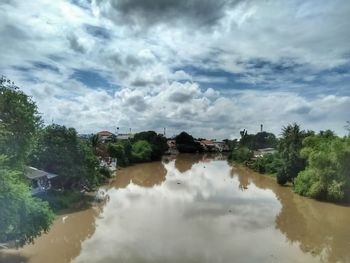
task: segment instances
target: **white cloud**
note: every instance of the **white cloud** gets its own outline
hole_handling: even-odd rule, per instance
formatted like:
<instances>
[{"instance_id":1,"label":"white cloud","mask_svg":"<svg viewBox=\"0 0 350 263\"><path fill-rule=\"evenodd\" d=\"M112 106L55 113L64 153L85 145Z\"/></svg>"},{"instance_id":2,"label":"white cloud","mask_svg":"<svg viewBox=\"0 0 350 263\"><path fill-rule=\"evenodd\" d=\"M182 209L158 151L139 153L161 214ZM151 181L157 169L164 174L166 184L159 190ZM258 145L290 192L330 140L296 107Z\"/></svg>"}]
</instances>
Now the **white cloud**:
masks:
<instances>
[{"instance_id":1,"label":"white cloud","mask_svg":"<svg viewBox=\"0 0 350 263\"><path fill-rule=\"evenodd\" d=\"M114 130L116 126L137 129L153 129L160 131L167 126L170 135L186 129L197 136L220 137L237 137L239 128L246 128L252 132L257 131L262 122L267 129L279 133L281 126L297 120L307 129L333 129L341 134L345 133L344 126L350 106L349 99L348 68L350 49L349 18L350 4L346 1L321 2L317 1L233 1L217 10L211 10L219 1L203 1L198 12L190 9L183 14L177 12L185 9L183 0L155 10L139 2L123 0L121 6L117 7L110 1L93 1L92 5L79 0L80 7L68 1L54 1L40 0L33 2L15 0L0 4L0 14L3 18L0 28L2 39L0 47L0 71L13 80L37 101L39 109L47 123L54 121L77 128L81 132L92 132L102 129ZM92 87L73 79L72 74L77 70L94 71L115 87L106 87L102 84ZM150 15L156 11L171 15L169 20L163 15L135 20L134 15L140 13ZM128 9L128 20L118 24L125 14L120 13L118 8ZM344 67L343 72L333 71L337 67ZM135 5L137 12L130 9L130 4ZM106 11L105 6L113 6L113 10ZM219 75L205 73L219 71ZM202 18L205 14L213 20Z\"/></svg>"}]
</instances>

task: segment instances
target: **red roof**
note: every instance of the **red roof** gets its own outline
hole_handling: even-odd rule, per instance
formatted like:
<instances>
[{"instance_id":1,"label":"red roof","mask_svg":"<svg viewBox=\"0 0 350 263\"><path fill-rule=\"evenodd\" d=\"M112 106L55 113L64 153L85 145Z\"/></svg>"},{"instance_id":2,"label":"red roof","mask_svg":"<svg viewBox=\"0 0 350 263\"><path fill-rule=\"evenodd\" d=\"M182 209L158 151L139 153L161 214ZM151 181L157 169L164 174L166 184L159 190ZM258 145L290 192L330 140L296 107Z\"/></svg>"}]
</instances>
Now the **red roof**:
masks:
<instances>
[{"instance_id":1,"label":"red roof","mask_svg":"<svg viewBox=\"0 0 350 263\"><path fill-rule=\"evenodd\" d=\"M109 136L114 134L108 131L101 131L97 133L99 136Z\"/></svg>"},{"instance_id":2,"label":"red roof","mask_svg":"<svg viewBox=\"0 0 350 263\"><path fill-rule=\"evenodd\" d=\"M199 142L203 144L206 145L214 145L214 142L209 140L203 140Z\"/></svg>"}]
</instances>

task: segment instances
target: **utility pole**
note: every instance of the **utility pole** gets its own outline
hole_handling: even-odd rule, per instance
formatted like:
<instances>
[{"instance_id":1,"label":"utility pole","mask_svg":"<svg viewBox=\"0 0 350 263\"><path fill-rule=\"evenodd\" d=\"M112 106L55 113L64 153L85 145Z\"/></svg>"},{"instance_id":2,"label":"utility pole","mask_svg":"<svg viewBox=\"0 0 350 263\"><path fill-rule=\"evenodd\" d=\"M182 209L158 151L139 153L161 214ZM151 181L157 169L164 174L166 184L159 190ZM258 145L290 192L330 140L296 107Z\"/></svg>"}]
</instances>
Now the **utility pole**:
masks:
<instances>
[{"instance_id":1,"label":"utility pole","mask_svg":"<svg viewBox=\"0 0 350 263\"><path fill-rule=\"evenodd\" d=\"M263 124L261 124L260 127L260 131L263 132Z\"/></svg>"},{"instance_id":2,"label":"utility pole","mask_svg":"<svg viewBox=\"0 0 350 263\"><path fill-rule=\"evenodd\" d=\"M164 137L166 137L166 128L164 126Z\"/></svg>"}]
</instances>

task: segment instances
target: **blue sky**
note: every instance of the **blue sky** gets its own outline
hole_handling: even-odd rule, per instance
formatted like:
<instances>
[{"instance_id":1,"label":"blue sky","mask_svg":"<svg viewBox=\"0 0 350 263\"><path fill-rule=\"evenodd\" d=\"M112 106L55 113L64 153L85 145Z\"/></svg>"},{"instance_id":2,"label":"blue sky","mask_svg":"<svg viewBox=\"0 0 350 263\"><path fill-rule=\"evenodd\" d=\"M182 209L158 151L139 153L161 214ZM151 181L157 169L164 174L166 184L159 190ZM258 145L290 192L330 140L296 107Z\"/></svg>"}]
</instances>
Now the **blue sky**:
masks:
<instances>
[{"instance_id":1,"label":"blue sky","mask_svg":"<svg viewBox=\"0 0 350 263\"><path fill-rule=\"evenodd\" d=\"M349 119L350 101L350 1L341 1L215 0L90 0L29 1L7 0L0 3L1 26L0 73L11 79L35 100L46 123L54 122L76 128L80 133L89 133L107 129L115 132L117 126L126 131L155 130L161 133L166 126L169 136L185 130L199 137L218 138L233 138L239 136L239 130L244 128L251 132L257 132L262 122L267 130L279 134L282 126L295 121L301 124L303 128L317 130L331 129L342 135L346 134L345 125Z\"/></svg>"}]
</instances>

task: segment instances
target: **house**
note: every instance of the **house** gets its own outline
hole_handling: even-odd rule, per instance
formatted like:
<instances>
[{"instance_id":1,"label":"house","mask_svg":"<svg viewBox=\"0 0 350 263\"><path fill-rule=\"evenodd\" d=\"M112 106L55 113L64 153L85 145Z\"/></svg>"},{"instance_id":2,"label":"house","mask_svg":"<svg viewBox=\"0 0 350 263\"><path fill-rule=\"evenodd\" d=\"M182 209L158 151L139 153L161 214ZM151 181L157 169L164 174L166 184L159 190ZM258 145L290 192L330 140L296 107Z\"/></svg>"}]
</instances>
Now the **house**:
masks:
<instances>
[{"instance_id":1,"label":"house","mask_svg":"<svg viewBox=\"0 0 350 263\"><path fill-rule=\"evenodd\" d=\"M168 148L168 152L167 150L166 154L177 154L178 152L176 145L176 140L174 139L168 139L167 142Z\"/></svg>"},{"instance_id":2,"label":"house","mask_svg":"<svg viewBox=\"0 0 350 263\"><path fill-rule=\"evenodd\" d=\"M226 152L230 150L228 145L224 142L220 141L214 141L214 144L216 148L219 152Z\"/></svg>"},{"instance_id":3,"label":"house","mask_svg":"<svg viewBox=\"0 0 350 263\"><path fill-rule=\"evenodd\" d=\"M203 140L199 141L199 142L205 151L214 151L218 150L216 148L215 142L210 140Z\"/></svg>"},{"instance_id":4,"label":"house","mask_svg":"<svg viewBox=\"0 0 350 263\"><path fill-rule=\"evenodd\" d=\"M276 151L276 149L272 148L262 148L264 149L259 149L254 151L254 156L255 158L262 157L267 154L274 154Z\"/></svg>"},{"instance_id":5,"label":"house","mask_svg":"<svg viewBox=\"0 0 350 263\"><path fill-rule=\"evenodd\" d=\"M117 158L107 157L104 158L100 157L100 167L105 167L107 168L112 172L116 171L117 167Z\"/></svg>"},{"instance_id":6,"label":"house","mask_svg":"<svg viewBox=\"0 0 350 263\"><path fill-rule=\"evenodd\" d=\"M29 166L25 168L25 176L31 181L32 195L36 195L45 192L51 188L51 180L56 177L58 176L58 175L41 170L37 169L38 168L30 167Z\"/></svg>"},{"instance_id":7,"label":"house","mask_svg":"<svg viewBox=\"0 0 350 263\"><path fill-rule=\"evenodd\" d=\"M101 131L97 133L97 135L101 141L103 143L107 142L113 138L114 137L116 136L112 133L108 131Z\"/></svg>"},{"instance_id":8,"label":"house","mask_svg":"<svg viewBox=\"0 0 350 263\"><path fill-rule=\"evenodd\" d=\"M134 134L130 133L125 133L127 134L117 134L116 138L120 140L125 140L132 139L134 138Z\"/></svg>"}]
</instances>

